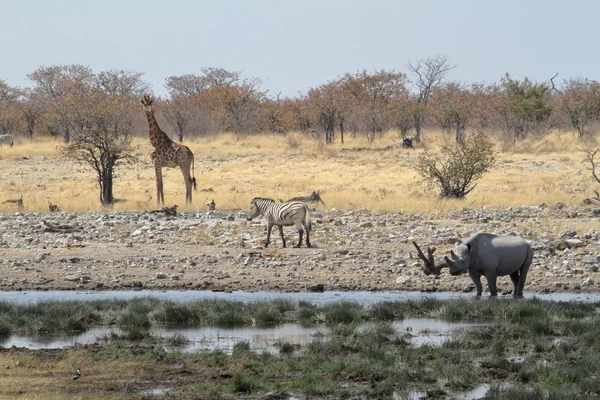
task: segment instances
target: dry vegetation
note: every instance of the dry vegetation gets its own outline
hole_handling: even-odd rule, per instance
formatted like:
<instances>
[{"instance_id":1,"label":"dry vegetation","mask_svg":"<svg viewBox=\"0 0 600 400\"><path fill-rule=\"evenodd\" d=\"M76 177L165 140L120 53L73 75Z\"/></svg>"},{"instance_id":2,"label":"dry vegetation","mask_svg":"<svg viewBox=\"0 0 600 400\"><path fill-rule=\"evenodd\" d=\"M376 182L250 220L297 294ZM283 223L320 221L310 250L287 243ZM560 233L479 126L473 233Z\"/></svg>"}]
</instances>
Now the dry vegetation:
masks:
<instances>
[{"instance_id":1,"label":"dry vegetation","mask_svg":"<svg viewBox=\"0 0 600 400\"><path fill-rule=\"evenodd\" d=\"M560 202L570 205L579 205L584 198L592 196L597 184L587 169L584 151L598 146L595 141L581 143L575 133L553 133L539 139L532 137L510 146L497 142L497 165L491 173L485 175L476 188L465 200L444 200L425 184L411 167L424 149L435 152L443 145L453 145L453 135L427 132L424 141L414 150L394 148L399 135L390 133L372 143L347 135L346 143L327 145L308 134L297 133L242 136L226 134L186 143L196 155L196 175L199 191L194 193L193 205L185 207L185 189L180 171L176 169L163 169L166 205L178 204L182 210L205 209L205 203L214 198L218 209L245 209L253 196L267 196L282 200L320 190L327 207L347 210L358 209L433 214L463 207L536 205ZM93 211L101 209L94 173L85 166L59 158L57 148L62 145L61 139L39 138L32 141L18 140L13 148L6 146L0 149L0 201L17 198L22 194L25 211L48 211L48 201L59 205L63 211ZM114 194L120 201L114 206L114 210L144 210L156 208L154 171L149 160L150 144L145 138L135 139L142 147L142 163L136 167L119 169ZM15 204L0 204L0 212L16 211ZM383 151L350 151L357 147L374 149L393 146Z\"/></svg>"}]
</instances>

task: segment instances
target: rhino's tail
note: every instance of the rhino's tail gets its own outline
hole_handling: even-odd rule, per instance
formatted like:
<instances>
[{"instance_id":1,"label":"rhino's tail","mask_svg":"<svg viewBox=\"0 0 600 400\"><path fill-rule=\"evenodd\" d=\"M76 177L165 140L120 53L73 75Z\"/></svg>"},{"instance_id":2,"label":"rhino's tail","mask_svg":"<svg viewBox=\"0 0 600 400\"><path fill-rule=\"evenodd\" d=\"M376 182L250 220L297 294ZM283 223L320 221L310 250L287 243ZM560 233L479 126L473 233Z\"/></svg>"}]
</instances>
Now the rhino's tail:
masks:
<instances>
[{"instance_id":1,"label":"rhino's tail","mask_svg":"<svg viewBox=\"0 0 600 400\"><path fill-rule=\"evenodd\" d=\"M522 274L524 272L526 273L532 263L533 257L533 251L531 247L532 246L528 246L528 250L526 258L523 264L520 269Z\"/></svg>"},{"instance_id":2,"label":"rhino's tail","mask_svg":"<svg viewBox=\"0 0 600 400\"><path fill-rule=\"evenodd\" d=\"M523 293L523 290L525 283L529 267L532 263L533 257L533 252L532 248L528 244L528 249L526 258L524 262L519 270L519 280L516 288L516 293L513 294L518 297L522 297Z\"/></svg>"}]
</instances>

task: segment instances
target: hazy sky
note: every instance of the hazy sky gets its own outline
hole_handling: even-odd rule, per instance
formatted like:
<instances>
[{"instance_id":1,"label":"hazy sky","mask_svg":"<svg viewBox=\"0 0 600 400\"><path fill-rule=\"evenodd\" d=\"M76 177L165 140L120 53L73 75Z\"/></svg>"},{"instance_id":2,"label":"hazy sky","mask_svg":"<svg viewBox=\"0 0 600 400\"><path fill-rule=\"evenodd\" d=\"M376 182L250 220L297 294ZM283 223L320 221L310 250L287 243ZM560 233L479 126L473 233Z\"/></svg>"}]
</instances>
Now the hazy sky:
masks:
<instances>
[{"instance_id":1,"label":"hazy sky","mask_svg":"<svg viewBox=\"0 0 600 400\"><path fill-rule=\"evenodd\" d=\"M42 65L83 64L98 72L110 69L121 69L142 72L156 94L165 95L164 83L168 76L200 72L201 67L219 67L243 72L245 78L259 77L271 95L280 92L285 96L293 96L351 71L381 69L407 72L406 63L442 53L458 66L448 78L471 82L477 81L496 82L506 72L519 79L527 76L535 80L547 80L559 71L559 80L579 76L600 80L600 2L577 0L566 1L546 0L367 0L363 1L343 0L214 0L210 1L176 0L101 0L14 0L2 2L2 19L0 41L0 79L14 86L32 86L26 75Z\"/></svg>"}]
</instances>

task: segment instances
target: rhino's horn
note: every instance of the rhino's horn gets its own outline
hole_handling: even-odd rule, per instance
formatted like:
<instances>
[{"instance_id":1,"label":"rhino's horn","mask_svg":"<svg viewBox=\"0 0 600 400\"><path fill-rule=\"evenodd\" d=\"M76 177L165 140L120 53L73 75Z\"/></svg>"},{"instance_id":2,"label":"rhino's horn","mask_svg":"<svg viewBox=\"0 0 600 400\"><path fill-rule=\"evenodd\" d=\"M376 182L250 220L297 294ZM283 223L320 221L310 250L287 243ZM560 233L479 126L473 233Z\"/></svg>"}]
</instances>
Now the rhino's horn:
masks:
<instances>
[{"instance_id":1,"label":"rhino's horn","mask_svg":"<svg viewBox=\"0 0 600 400\"><path fill-rule=\"evenodd\" d=\"M450 253L453 260L457 260L458 258L454 252L452 251L454 250L450 250Z\"/></svg>"},{"instance_id":2,"label":"rhino's horn","mask_svg":"<svg viewBox=\"0 0 600 400\"><path fill-rule=\"evenodd\" d=\"M455 267L454 266L454 261L450 259L446 256L444 258L446 262L447 265L451 268ZM451 252L453 256L454 256L454 253Z\"/></svg>"}]
</instances>

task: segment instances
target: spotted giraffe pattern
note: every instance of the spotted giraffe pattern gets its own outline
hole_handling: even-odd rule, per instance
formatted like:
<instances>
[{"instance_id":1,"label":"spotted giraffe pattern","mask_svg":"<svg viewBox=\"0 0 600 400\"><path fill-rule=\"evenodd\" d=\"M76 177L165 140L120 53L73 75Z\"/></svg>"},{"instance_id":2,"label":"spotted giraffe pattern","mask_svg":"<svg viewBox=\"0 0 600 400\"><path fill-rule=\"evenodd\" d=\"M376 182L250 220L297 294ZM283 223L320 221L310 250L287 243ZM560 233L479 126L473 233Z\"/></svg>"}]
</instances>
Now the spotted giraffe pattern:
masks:
<instances>
[{"instance_id":1,"label":"spotted giraffe pattern","mask_svg":"<svg viewBox=\"0 0 600 400\"><path fill-rule=\"evenodd\" d=\"M154 149L150 154L155 169L157 192L157 201L160 205L165 203L163 190L162 167L172 168L179 167L183 174L186 187L186 203L192 203L192 188L197 189L194 173L194 156L190 149L184 145L176 143L168 137L166 133L160 129L155 117L152 105L153 101L150 96L145 95L142 100L149 127L149 133L150 141Z\"/></svg>"}]
</instances>

